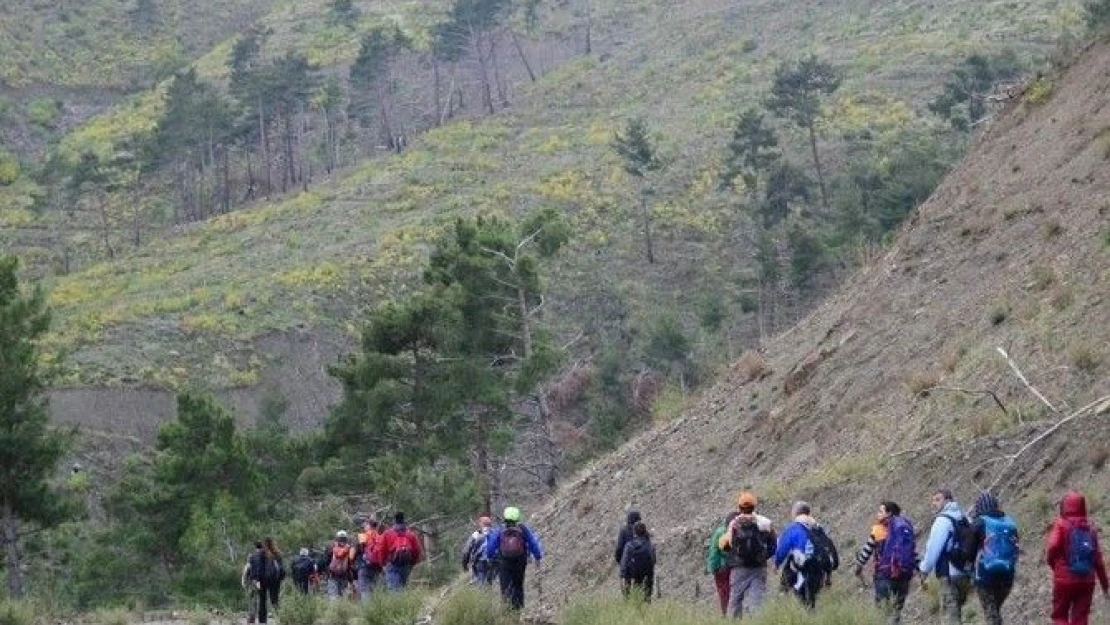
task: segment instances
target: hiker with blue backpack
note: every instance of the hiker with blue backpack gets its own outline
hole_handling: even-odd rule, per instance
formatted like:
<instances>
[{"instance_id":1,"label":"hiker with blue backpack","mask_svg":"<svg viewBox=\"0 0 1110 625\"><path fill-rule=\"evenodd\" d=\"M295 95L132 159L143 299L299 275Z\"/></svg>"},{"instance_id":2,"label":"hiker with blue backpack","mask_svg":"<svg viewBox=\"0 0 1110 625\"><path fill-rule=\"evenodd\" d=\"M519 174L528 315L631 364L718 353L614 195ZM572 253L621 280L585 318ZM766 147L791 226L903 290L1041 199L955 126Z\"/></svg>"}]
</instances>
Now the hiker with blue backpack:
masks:
<instances>
[{"instance_id":1,"label":"hiker with blue backpack","mask_svg":"<svg viewBox=\"0 0 1110 625\"><path fill-rule=\"evenodd\" d=\"M931 573L936 577L940 586L941 610L942 619L950 625L961 625L962 610L968 598L971 582L968 573L976 558L973 529L950 490L938 489L931 498L931 502L937 512L927 540L925 552L918 569L922 575L921 585L925 589L928 577Z\"/></svg>"},{"instance_id":2,"label":"hiker with blue backpack","mask_svg":"<svg viewBox=\"0 0 1110 625\"><path fill-rule=\"evenodd\" d=\"M823 588L831 583L831 573L839 567L839 559L835 545L822 527L812 515L810 504L800 501L792 506L793 522L786 527L779 539L774 556L774 567L783 569L782 585L784 590L792 591L807 609L814 609L817 596Z\"/></svg>"},{"instance_id":3,"label":"hiker with blue backpack","mask_svg":"<svg viewBox=\"0 0 1110 625\"><path fill-rule=\"evenodd\" d=\"M855 555L855 576L862 577L864 567L874 556L874 569L873 582L875 603L889 614L889 625L901 625L904 606L918 564L913 524L901 515L901 507L891 500L880 503L875 523L866 542Z\"/></svg>"},{"instance_id":4,"label":"hiker with blue backpack","mask_svg":"<svg viewBox=\"0 0 1110 625\"><path fill-rule=\"evenodd\" d=\"M486 558L498 562L498 573L502 597L513 610L521 610L524 606L524 584L529 555L535 560L538 566L543 557L542 545L533 531L526 525L521 522L521 511L515 507L507 507L503 513L504 525L491 531L486 540Z\"/></svg>"},{"instance_id":5,"label":"hiker with blue backpack","mask_svg":"<svg viewBox=\"0 0 1110 625\"><path fill-rule=\"evenodd\" d=\"M1088 518L1085 498L1077 492L1069 492L1061 499L1059 516L1054 522L1047 540L1045 561L1053 573L1052 619L1053 625L1088 625L1094 592L1097 579L1105 597L1110 597L1106 570L1098 539L1098 532Z\"/></svg>"},{"instance_id":6,"label":"hiker with blue backpack","mask_svg":"<svg viewBox=\"0 0 1110 625\"><path fill-rule=\"evenodd\" d=\"M1001 608L1012 590L1019 553L1019 537L1016 522L1002 511L998 498L988 492L982 492L978 497L973 510L974 519L971 524L974 532L974 549L978 553L974 569L974 585L982 607L984 620L987 625L1002 625Z\"/></svg>"}]
</instances>

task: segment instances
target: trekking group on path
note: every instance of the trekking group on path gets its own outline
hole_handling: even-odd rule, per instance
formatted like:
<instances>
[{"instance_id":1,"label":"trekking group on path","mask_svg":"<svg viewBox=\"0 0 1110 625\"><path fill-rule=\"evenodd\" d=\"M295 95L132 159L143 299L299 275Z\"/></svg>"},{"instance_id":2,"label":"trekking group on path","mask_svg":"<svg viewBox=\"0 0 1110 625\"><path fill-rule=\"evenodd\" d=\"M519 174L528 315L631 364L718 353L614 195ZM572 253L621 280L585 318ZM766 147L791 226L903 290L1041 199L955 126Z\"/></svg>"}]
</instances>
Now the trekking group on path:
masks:
<instances>
[{"instance_id":1,"label":"trekking group on path","mask_svg":"<svg viewBox=\"0 0 1110 625\"><path fill-rule=\"evenodd\" d=\"M937 579L943 624L960 625L964 607L973 588L978 597L986 624L1002 624L1001 609L1013 586L1021 550L1017 523L1002 510L999 500L989 492L980 493L970 513L966 516L949 489L938 489L930 500L936 512L924 546L924 553L919 557L914 527L895 502L882 501L867 540L855 555L854 573L861 578L868 563L873 562L874 602L888 613L891 625L898 625L916 574L925 590L930 574ZM737 510L729 513L707 543L706 570L713 575L722 615L738 619L759 609L765 599L769 567L780 573L780 589L797 597L805 607L813 610L820 592L831 584L831 574L840 567L836 547L804 501L795 503L791 511L792 520L778 537L769 518L756 512L758 501L753 493L740 494ZM1053 625L1088 625L1096 582L1109 599L1110 590L1096 529L1087 516L1085 498L1071 491L1060 501L1059 512L1046 541L1045 558L1053 580L1051 615ZM654 579L655 552L652 547L647 578ZM639 512L630 512L627 520L644 528ZM623 528L618 543L618 554L626 536Z\"/></svg>"}]
</instances>

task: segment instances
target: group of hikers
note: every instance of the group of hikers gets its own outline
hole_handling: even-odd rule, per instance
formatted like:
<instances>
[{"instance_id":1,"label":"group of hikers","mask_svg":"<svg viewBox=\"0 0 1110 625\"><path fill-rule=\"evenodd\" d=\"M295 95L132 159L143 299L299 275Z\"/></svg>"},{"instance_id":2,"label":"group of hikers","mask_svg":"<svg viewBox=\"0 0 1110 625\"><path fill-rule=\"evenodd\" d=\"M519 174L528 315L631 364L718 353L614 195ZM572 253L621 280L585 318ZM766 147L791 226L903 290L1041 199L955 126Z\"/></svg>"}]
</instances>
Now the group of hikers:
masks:
<instances>
[{"instance_id":1,"label":"group of hikers","mask_svg":"<svg viewBox=\"0 0 1110 625\"><path fill-rule=\"evenodd\" d=\"M412 570L424 557L422 539L406 524L404 512L394 514L393 525L387 528L372 517L361 522L362 530L353 542L345 530L337 531L328 548L320 554L304 546L289 565L294 587L301 593L319 592L323 588L329 598L356 597L366 602L383 580L390 591L401 591L407 586ZM282 555L271 537L257 543L242 572L242 584L248 593L249 606L248 623L267 623L269 608L278 609L281 583L287 577Z\"/></svg>"},{"instance_id":2,"label":"group of hikers","mask_svg":"<svg viewBox=\"0 0 1110 625\"><path fill-rule=\"evenodd\" d=\"M996 495L982 491L966 515L949 489L939 489L930 497L935 514L920 554L914 525L895 501L881 501L867 539L854 556L854 574L861 579L870 564L876 605L888 612L890 624L898 625L915 576L924 590L930 577L936 578L943 623L958 625L973 588L978 597L987 625L1002 625L1001 607L1011 592L1022 551L1016 521L1004 512ZM771 520L758 512L758 500L752 492L739 495L737 506L713 532L707 544L706 571L713 576L722 615L736 619L759 610L767 594L769 569L775 569L781 591L794 595L811 610L841 564L836 546L807 503L798 501L791 508L791 521L778 535ZM366 601L383 580L390 591L404 590L414 566L424 559L422 541L398 512L388 529L369 517L354 542L341 530L321 556L304 547L290 565L294 584L302 594L318 590L323 580L329 598L356 597ZM1076 491L1065 494L1046 541L1045 560L1052 573L1052 625L1088 625L1096 584L1110 598L1110 588L1096 528L1087 515L1086 500ZM503 599L515 611L524 607L524 576L530 559L539 564L545 555L537 534L522 522L520 509L507 507L499 524L490 515L481 515L462 552L461 565L475 585L492 586L497 579ZM619 532L613 556L619 571L624 595L650 602L655 588L656 551L641 513L630 510ZM281 554L271 538L259 542L243 570L242 580L251 597L250 622L267 623L268 604L276 609L285 572Z\"/></svg>"},{"instance_id":3,"label":"group of hikers","mask_svg":"<svg viewBox=\"0 0 1110 625\"><path fill-rule=\"evenodd\" d=\"M895 502L882 501L867 540L855 555L854 574L862 580L866 566L871 563L875 603L889 613L889 623L900 624L904 605L916 575L925 589L931 575L937 580L943 623L961 624L965 605L973 587L982 607L983 620L989 625L1002 624L1001 607L1011 592L1021 552L1017 522L1003 511L998 498L989 492L980 492L972 509L966 515L949 489L938 489L930 499L936 514L928 533L923 554L919 555L914 527ZM812 515L810 505L799 501L792 506L792 520L778 537L770 520L757 512L757 498L750 492L741 493L737 507L713 533L707 544L706 571L713 575L722 614L734 618L758 610L765 598L769 567L780 573L780 589L796 595L805 607L813 608L822 589L830 585L832 573L840 567L836 546ZM1051 619L1054 625L1088 625L1096 583L1109 598L1110 590L1096 529L1088 517L1084 496L1071 491L1063 497L1046 543L1045 561L1052 573ZM632 545L636 539L651 542L639 512L631 512L616 544L626 589L634 586L649 599L654 578L655 548ZM651 554L644 561L636 554Z\"/></svg>"}]
</instances>

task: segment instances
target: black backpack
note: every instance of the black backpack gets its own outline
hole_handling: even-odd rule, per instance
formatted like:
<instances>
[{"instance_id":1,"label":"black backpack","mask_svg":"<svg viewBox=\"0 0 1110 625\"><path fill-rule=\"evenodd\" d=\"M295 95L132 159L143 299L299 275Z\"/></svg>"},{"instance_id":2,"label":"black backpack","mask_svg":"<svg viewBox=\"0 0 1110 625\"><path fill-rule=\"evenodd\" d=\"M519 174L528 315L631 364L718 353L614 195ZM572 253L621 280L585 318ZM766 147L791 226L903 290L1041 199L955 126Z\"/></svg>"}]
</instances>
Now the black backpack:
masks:
<instances>
[{"instance_id":1,"label":"black backpack","mask_svg":"<svg viewBox=\"0 0 1110 625\"><path fill-rule=\"evenodd\" d=\"M294 580L307 580L311 575L315 568L315 563L309 556L299 556L293 560L291 567Z\"/></svg>"},{"instance_id":2,"label":"black backpack","mask_svg":"<svg viewBox=\"0 0 1110 625\"><path fill-rule=\"evenodd\" d=\"M771 552L768 548L765 533L760 530L756 522L752 521L736 525L733 530L730 550L733 561L746 568L755 568L765 566Z\"/></svg>"},{"instance_id":3,"label":"black backpack","mask_svg":"<svg viewBox=\"0 0 1110 625\"><path fill-rule=\"evenodd\" d=\"M640 578L648 575L652 573L654 568L654 563L652 555L652 547L650 541L643 539L634 539L626 545L625 551L627 555L627 562L624 573L628 578Z\"/></svg>"},{"instance_id":4,"label":"black backpack","mask_svg":"<svg viewBox=\"0 0 1110 625\"><path fill-rule=\"evenodd\" d=\"M947 519L953 526L950 542L944 556L949 565L967 573L974 564L978 554L975 528L971 524L966 517L955 518L949 515L940 515ZM949 571L942 571L940 576L947 576Z\"/></svg>"},{"instance_id":5,"label":"black backpack","mask_svg":"<svg viewBox=\"0 0 1110 625\"><path fill-rule=\"evenodd\" d=\"M815 571L824 574L828 574L838 569L839 565L839 556L834 543L822 527L818 526L811 529L806 529L809 540L813 547L813 554L807 561L807 565L812 561Z\"/></svg>"},{"instance_id":6,"label":"black backpack","mask_svg":"<svg viewBox=\"0 0 1110 625\"><path fill-rule=\"evenodd\" d=\"M265 559L265 577L267 581L274 582L279 582L283 580L285 576L284 566L280 557L274 556L267 556Z\"/></svg>"}]
</instances>

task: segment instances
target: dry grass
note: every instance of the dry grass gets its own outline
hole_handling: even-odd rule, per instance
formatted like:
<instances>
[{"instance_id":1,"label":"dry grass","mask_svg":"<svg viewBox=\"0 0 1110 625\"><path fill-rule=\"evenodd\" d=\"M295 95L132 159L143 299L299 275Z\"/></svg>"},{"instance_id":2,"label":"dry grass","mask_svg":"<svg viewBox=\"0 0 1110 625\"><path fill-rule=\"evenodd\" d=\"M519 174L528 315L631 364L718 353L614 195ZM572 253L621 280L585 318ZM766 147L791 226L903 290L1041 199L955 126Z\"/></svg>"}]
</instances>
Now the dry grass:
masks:
<instances>
[{"instance_id":1,"label":"dry grass","mask_svg":"<svg viewBox=\"0 0 1110 625\"><path fill-rule=\"evenodd\" d=\"M917 371L913 372L906 376L904 383L914 397L922 396L926 396L930 390L938 386L942 378L941 374L935 370L929 370Z\"/></svg>"}]
</instances>

